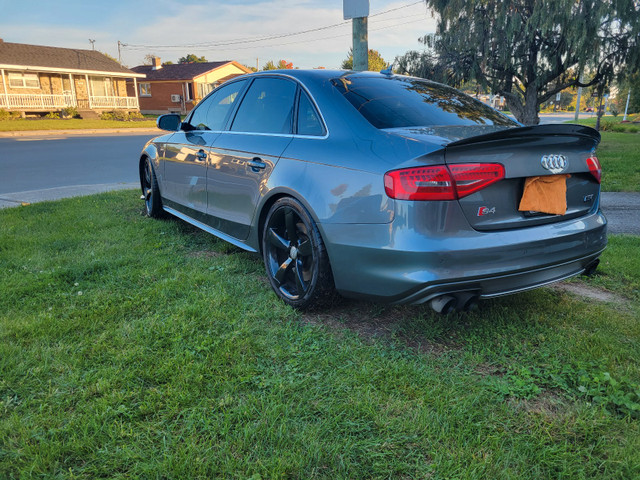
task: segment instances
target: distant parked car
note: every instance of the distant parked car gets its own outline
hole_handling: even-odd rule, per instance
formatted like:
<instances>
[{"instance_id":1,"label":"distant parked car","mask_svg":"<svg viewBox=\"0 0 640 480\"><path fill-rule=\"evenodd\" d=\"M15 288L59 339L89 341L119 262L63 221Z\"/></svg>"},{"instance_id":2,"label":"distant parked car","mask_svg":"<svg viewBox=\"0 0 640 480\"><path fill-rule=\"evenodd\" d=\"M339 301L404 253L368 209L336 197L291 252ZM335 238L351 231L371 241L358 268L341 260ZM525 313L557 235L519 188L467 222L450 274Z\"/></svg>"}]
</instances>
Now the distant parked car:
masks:
<instances>
[{"instance_id":1,"label":"distant parked car","mask_svg":"<svg viewBox=\"0 0 640 480\"><path fill-rule=\"evenodd\" d=\"M548 125L524 127L488 106L447 86L417 78L368 72L287 70L253 73L230 81L210 93L182 123L178 115L161 115L157 126L171 132L149 141L140 156L139 169L146 210L151 217L169 213L239 247L262 256L270 283L278 297L295 308L317 307L337 292L345 296L397 303L429 303L439 312L470 308L479 299L519 292L594 270L606 243L606 221L599 209L601 167L594 152L600 138L594 129L577 125Z\"/></svg>"},{"instance_id":2,"label":"distant parked car","mask_svg":"<svg viewBox=\"0 0 640 480\"><path fill-rule=\"evenodd\" d=\"M587 107L585 110L585 112L592 112L594 111L593 107Z\"/></svg>"}]
</instances>

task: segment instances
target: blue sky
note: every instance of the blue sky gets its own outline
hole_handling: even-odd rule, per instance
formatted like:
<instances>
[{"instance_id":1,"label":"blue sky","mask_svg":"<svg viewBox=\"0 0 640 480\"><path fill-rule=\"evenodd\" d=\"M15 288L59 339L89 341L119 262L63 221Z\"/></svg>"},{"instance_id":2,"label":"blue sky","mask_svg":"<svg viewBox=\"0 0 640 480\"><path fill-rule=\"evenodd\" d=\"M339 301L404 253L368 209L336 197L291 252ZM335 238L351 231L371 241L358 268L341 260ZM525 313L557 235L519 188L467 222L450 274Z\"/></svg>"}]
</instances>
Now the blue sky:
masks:
<instances>
[{"instance_id":1,"label":"blue sky","mask_svg":"<svg viewBox=\"0 0 640 480\"><path fill-rule=\"evenodd\" d=\"M255 67L257 58L260 66L270 60L286 59L301 68L325 67L339 68L351 45L351 24L342 19L342 0L313 1L309 0L238 0L190 0L183 2L164 0L101 0L67 1L26 0L19 2L0 0L0 37L9 42L91 49L90 39L95 39L95 48L117 58L117 40L127 45L121 49L123 64L130 66L142 64L145 54L155 54L165 60L175 61L188 53L203 55L210 61L235 60ZM378 50L388 62L410 49L422 49L418 37L435 30L435 21L422 2L414 0L370 0L369 47ZM269 40L251 41L255 39L292 33L344 23L341 25L303 34ZM374 15L392 9L398 9L384 14Z\"/></svg>"}]
</instances>

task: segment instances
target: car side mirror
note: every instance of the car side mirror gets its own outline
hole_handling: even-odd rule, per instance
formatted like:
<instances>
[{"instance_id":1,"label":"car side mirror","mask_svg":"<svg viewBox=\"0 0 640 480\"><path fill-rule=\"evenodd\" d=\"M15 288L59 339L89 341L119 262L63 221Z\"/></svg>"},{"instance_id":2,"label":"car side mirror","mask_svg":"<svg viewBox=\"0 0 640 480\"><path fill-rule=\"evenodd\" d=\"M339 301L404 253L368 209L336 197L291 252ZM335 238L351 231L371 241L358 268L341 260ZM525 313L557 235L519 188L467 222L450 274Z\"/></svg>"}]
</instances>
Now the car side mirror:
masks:
<instances>
[{"instance_id":1,"label":"car side mirror","mask_svg":"<svg viewBox=\"0 0 640 480\"><path fill-rule=\"evenodd\" d=\"M170 131L179 131L181 124L181 119L180 115L176 114L166 114L158 117L157 122L157 127L160 129Z\"/></svg>"}]
</instances>

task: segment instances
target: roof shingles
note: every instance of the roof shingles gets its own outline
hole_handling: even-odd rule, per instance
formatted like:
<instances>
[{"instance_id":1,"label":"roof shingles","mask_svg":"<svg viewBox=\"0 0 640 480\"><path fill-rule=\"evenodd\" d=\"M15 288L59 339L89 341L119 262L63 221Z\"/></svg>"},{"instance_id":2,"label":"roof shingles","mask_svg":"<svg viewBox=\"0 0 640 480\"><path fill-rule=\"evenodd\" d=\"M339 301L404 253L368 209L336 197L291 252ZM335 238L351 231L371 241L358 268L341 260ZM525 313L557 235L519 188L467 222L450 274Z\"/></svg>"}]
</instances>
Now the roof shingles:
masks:
<instances>
[{"instance_id":1,"label":"roof shingles","mask_svg":"<svg viewBox=\"0 0 640 480\"><path fill-rule=\"evenodd\" d=\"M0 65L12 65L36 68L59 68L80 71L108 72L114 74L129 74L134 73L98 51L33 45L4 42L0 40Z\"/></svg>"},{"instance_id":2,"label":"roof shingles","mask_svg":"<svg viewBox=\"0 0 640 480\"><path fill-rule=\"evenodd\" d=\"M232 63L231 61L221 61L219 62L210 62L196 63L176 64L162 65L162 67L154 71L152 66L147 65L137 66L132 68L133 72L146 74L146 80L154 81L173 80L190 80L198 76L216 69L227 64Z\"/></svg>"}]
</instances>

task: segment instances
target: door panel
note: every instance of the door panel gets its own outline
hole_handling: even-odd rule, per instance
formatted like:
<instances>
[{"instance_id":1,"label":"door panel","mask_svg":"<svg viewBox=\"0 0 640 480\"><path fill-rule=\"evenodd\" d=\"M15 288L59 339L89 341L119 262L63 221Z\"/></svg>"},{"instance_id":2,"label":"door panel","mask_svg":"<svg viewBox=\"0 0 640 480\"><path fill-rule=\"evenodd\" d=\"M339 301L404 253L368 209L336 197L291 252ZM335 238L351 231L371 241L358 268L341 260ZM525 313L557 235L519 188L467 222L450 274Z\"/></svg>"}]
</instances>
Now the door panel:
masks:
<instances>
[{"instance_id":1,"label":"door panel","mask_svg":"<svg viewBox=\"0 0 640 480\"><path fill-rule=\"evenodd\" d=\"M204 213L207 207L207 162L210 146L219 134L211 132L197 130L189 132L177 132L172 138L172 142L166 146L165 155L165 190L163 194L169 199L179 204Z\"/></svg>"},{"instance_id":2,"label":"door panel","mask_svg":"<svg viewBox=\"0 0 640 480\"><path fill-rule=\"evenodd\" d=\"M238 239L247 239L257 204L273 168L284 150L292 140L293 136L270 136L223 133L217 138L211 151L209 169L207 179L208 200L207 213L217 218L217 228Z\"/></svg>"}]
</instances>

